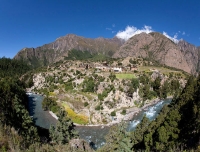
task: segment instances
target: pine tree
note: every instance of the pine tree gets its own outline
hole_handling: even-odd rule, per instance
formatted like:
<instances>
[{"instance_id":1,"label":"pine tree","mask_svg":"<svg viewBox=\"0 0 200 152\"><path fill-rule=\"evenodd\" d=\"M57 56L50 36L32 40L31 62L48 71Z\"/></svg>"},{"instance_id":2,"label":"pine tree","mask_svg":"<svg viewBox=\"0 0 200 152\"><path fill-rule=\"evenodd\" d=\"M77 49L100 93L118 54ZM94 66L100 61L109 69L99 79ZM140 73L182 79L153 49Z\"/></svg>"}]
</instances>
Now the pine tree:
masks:
<instances>
[{"instance_id":1,"label":"pine tree","mask_svg":"<svg viewBox=\"0 0 200 152\"><path fill-rule=\"evenodd\" d=\"M53 142L60 144L65 144L69 142L69 140L75 137L77 137L77 132L75 130L73 123L70 118L67 117L67 113L65 111L61 110L58 116L59 117L58 122L56 125L56 127L52 126L50 128L50 136Z\"/></svg>"},{"instance_id":2,"label":"pine tree","mask_svg":"<svg viewBox=\"0 0 200 152\"><path fill-rule=\"evenodd\" d=\"M107 136L106 137L106 144L100 149L97 151L104 152L116 151L125 152L129 152L133 151L131 149L132 144L131 143L130 136L130 132L127 132L126 129L127 126L122 123L112 127L109 132Z\"/></svg>"}]
</instances>

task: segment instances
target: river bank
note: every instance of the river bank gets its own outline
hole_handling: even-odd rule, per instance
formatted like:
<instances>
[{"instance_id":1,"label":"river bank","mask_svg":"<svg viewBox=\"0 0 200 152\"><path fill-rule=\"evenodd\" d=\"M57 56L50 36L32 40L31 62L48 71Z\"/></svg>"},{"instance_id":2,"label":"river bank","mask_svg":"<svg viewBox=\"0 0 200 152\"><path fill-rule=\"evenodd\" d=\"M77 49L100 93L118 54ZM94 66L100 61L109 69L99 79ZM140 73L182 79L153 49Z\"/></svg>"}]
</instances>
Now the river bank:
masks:
<instances>
[{"instance_id":1,"label":"river bank","mask_svg":"<svg viewBox=\"0 0 200 152\"><path fill-rule=\"evenodd\" d=\"M107 126L108 127L115 125L123 121L131 121L135 115L136 115L141 111L148 107L158 103L158 102L162 100L158 98L154 99L153 99L149 101L148 102L148 103L144 105L144 106L140 108L136 107L133 107L126 109L126 114L124 115L116 115L115 119L114 119L110 122L106 124L91 124L83 125L75 123L73 124L76 126L81 126L94 127L96 127L94 126L103 128ZM56 114L51 111L48 111L48 112L54 119L58 120L58 118ZM36 93L27 92L27 95L32 95ZM172 96L168 96L167 99L169 99L173 98ZM36 95L43 96L43 95L36 94Z\"/></svg>"},{"instance_id":2,"label":"river bank","mask_svg":"<svg viewBox=\"0 0 200 152\"><path fill-rule=\"evenodd\" d=\"M116 119L106 124L91 124L83 125L75 123L73 124L76 126L80 126L95 127L95 126L98 127L96 126L103 128L107 126L108 127L115 125L122 122L123 121L131 121L136 114L137 116L137 114L150 106L151 106L158 103L158 102L162 100L158 98L150 100L150 101L146 104L142 107L140 108L136 107L132 107L128 109L126 109L127 111L125 115L124 116L122 115L115 118ZM171 99L173 98L172 96L168 96L167 99Z\"/></svg>"}]
</instances>

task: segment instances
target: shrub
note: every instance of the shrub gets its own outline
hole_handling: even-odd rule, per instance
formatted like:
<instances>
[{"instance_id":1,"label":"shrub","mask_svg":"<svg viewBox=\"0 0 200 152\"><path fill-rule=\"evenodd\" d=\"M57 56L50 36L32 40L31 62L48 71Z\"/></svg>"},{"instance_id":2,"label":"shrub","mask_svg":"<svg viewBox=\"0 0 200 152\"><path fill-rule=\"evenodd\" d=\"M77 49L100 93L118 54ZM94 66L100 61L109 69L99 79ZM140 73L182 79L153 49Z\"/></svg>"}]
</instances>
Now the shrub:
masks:
<instances>
[{"instance_id":1,"label":"shrub","mask_svg":"<svg viewBox=\"0 0 200 152\"><path fill-rule=\"evenodd\" d=\"M95 108L95 110L100 110L101 109L100 105L97 105Z\"/></svg>"},{"instance_id":2,"label":"shrub","mask_svg":"<svg viewBox=\"0 0 200 152\"><path fill-rule=\"evenodd\" d=\"M85 107L89 105L89 103L88 102L84 102L84 105Z\"/></svg>"},{"instance_id":3,"label":"shrub","mask_svg":"<svg viewBox=\"0 0 200 152\"><path fill-rule=\"evenodd\" d=\"M71 90L73 89L73 85L72 82L67 82L65 85L65 89L66 91Z\"/></svg>"},{"instance_id":4,"label":"shrub","mask_svg":"<svg viewBox=\"0 0 200 152\"><path fill-rule=\"evenodd\" d=\"M114 111L112 111L111 114L111 116L116 116L116 112Z\"/></svg>"},{"instance_id":5,"label":"shrub","mask_svg":"<svg viewBox=\"0 0 200 152\"><path fill-rule=\"evenodd\" d=\"M126 109L123 109L121 113L123 115L127 114L126 113Z\"/></svg>"}]
</instances>

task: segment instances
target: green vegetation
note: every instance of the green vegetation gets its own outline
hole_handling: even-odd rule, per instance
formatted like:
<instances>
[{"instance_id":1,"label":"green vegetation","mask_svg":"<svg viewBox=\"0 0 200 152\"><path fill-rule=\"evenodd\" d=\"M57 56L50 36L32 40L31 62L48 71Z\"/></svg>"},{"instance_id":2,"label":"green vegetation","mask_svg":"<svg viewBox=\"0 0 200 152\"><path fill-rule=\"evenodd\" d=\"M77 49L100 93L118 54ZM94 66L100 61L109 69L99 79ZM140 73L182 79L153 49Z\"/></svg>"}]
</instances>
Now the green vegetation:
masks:
<instances>
[{"instance_id":1,"label":"green vegetation","mask_svg":"<svg viewBox=\"0 0 200 152\"><path fill-rule=\"evenodd\" d=\"M148 73L153 72L150 70L156 70L161 71L159 72L169 76L171 74L175 76L177 76L185 78L188 74L181 70L165 66L159 65L161 66L142 66L138 68L139 73L140 72L144 72Z\"/></svg>"},{"instance_id":2,"label":"green vegetation","mask_svg":"<svg viewBox=\"0 0 200 152\"><path fill-rule=\"evenodd\" d=\"M112 83L116 78L116 75L114 73L110 73L109 77Z\"/></svg>"},{"instance_id":3,"label":"green vegetation","mask_svg":"<svg viewBox=\"0 0 200 152\"><path fill-rule=\"evenodd\" d=\"M26 75L31 73L27 67L23 62L4 58L0 60L0 72L1 76L0 83L0 151L4 152L8 152L17 151L17 152L34 151L42 152L47 151L71 151L70 145L65 143L68 143L71 139L76 137L76 133L74 132L74 128L73 124L69 118L63 113L59 116L59 122L56 127L52 129L50 134L51 138L49 136L49 130L40 127L36 127L32 119L29 115L28 108L28 98L25 91L27 85L20 80L28 79ZM44 107L53 111L57 111L56 108L58 108L53 99L48 97L44 99Z\"/></svg>"},{"instance_id":4,"label":"green vegetation","mask_svg":"<svg viewBox=\"0 0 200 152\"><path fill-rule=\"evenodd\" d=\"M90 104L88 102L84 102L84 106L86 107Z\"/></svg>"},{"instance_id":5,"label":"green vegetation","mask_svg":"<svg viewBox=\"0 0 200 152\"><path fill-rule=\"evenodd\" d=\"M56 113L58 112L60 108L59 107L56 102L55 99L47 97L45 97L42 102L42 107L44 110L48 110L53 112Z\"/></svg>"},{"instance_id":6,"label":"green vegetation","mask_svg":"<svg viewBox=\"0 0 200 152\"><path fill-rule=\"evenodd\" d=\"M114 111L112 111L110 115L112 116L116 116L116 112Z\"/></svg>"},{"instance_id":7,"label":"green vegetation","mask_svg":"<svg viewBox=\"0 0 200 152\"><path fill-rule=\"evenodd\" d=\"M93 54L88 51L83 51L72 49L74 50L69 51L68 56L69 57L65 57L65 60L83 60L98 61L104 61L109 59L111 58L103 54L97 53L93 53Z\"/></svg>"},{"instance_id":8,"label":"green vegetation","mask_svg":"<svg viewBox=\"0 0 200 152\"><path fill-rule=\"evenodd\" d=\"M62 103L62 105L66 111L68 115L68 116L74 123L81 124L87 124L89 122L89 118L86 116L82 114L78 114L73 111L69 106L67 103Z\"/></svg>"},{"instance_id":9,"label":"green vegetation","mask_svg":"<svg viewBox=\"0 0 200 152\"><path fill-rule=\"evenodd\" d=\"M156 98L165 99L168 95L173 95L174 99L170 105L164 106L157 118L150 122L145 116L133 132L127 132L124 123L113 126L106 138L107 142L99 151L178 151L182 148L186 150L198 150L200 133L199 134L200 118L200 106L199 102L200 98L200 78L191 77L188 82L184 90L182 87L184 86L185 73L171 68L159 66L147 66L139 68L139 71L136 76L130 73L120 73L116 74L111 72L95 73L93 69L87 68L89 73L85 73L85 70L79 70L81 64L75 61L66 61L61 65L62 62L55 63L54 67L44 68L33 70L23 62L4 58L0 59L0 127L0 151L71 151L69 144L70 140L77 137L74 129L73 122L79 124L89 124L89 118L81 110L85 108L90 108L91 118L91 122L94 120L92 115L101 114L102 120L96 120L100 123L107 123L108 119L106 117L107 113L105 113L106 106L111 109L110 116L116 116L116 109L114 109L123 97L132 98L136 91L139 91L139 95L143 100L140 102L134 101L138 107L142 106L151 99ZM25 88L33 85L33 79L36 75L36 73L40 73L38 78L42 77L41 82L38 82L40 86L35 86L35 91L46 95L42 103L43 108L52 111L58 115L59 119L56 127L51 127L50 132L41 128L35 126L27 111L27 97L25 93ZM77 50L69 52L69 59L73 59L88 60L88 64L93 60L103 60L107 57L101 54L91 54L86 51L78 51ZM123 66L122 61L113 59L105 64L118 64L118 66ZM119 108L122 115L126 114L128 106ZM140 60L131 59L129 64L140 64ZM105 102L105 97L114 94ZM162 71L155 74L152 69ZM60 111L60 106L64 107L64 111ZM149 62L144 61L146 65L150 65ZM56 102L57 98L63 102ZM149 49L145 45L143 49ZM106 62L98 62L102 64Z\"/></svg>"},{"instance_id":10,"label":"green vegetation","mask_svg":"<svg viewBox=\"0 0 200 152\"><path fill-rule=\"evenodd\" d=\"M83 87L83 92L94 92L95 90L95 82L93 78L91 77L84 79L83 83L84 89Z\"/></svg>"},{"instance_id":11,"label":"green vegetation","mask_svg":"<svg viewBox=\"0 0 200 152\"><path fill-rule=\"evenodd\" d=\"M65 57L65 60L74 60L72 59L77 60L84 60L90 58L92 58L92 54L88 51L83 51L72 49L74 50L69 51L68 56L69 57Z\"/></svg>"},{"instance_id":12,"label":"green vegetation","mask_svg":"<svg viewBox=\"0 0 200 152\"><path fill-rule=\"evenodd\" d=\"M133 74L127 73L117 73L119 74L115 74L117 79L132 79L137 77Z\"/></svg>"},{"instance_id":13,"label":"green vegetation","mask_svg":"<svg viewBox=\"0 0 200 152\"><path fill-rule=\"evenodd\" d=\"M139 87L139 80L137 78L133 78L132 80L131 78L131 81L128 86L129 86L129 88L127 92L128 94L128 96L132 97L132 95L136 90L137 92L137 90Z\"/></svg>"},{"instance_id":14,"label":"green vegetation","mask_svg":"<svg viewBox=\"0 0 200 152\"><path fill-rule=\"evenodd\" d=\"M126 109L123 109L121 113L123 115L127 114L126 113Z\"/></svg>"},{"instance_id":15,"label":"green vegetation","mask_svg":"<svg viewBox=\"0 0 200 152\"><path fill-rule=\"evenodd\" d=\"M73 123L67 116L66 112L64 111L60 111L59 115L58 116L59 120L58 118L58 122L56 126L57 127L51 126L50 129L50 136L52 140L52 142L54 142L58 144L64 144L69 143L69 142L72 138L77 137L77 132L75 130Z\"/></svg>"},{"instance_id":16,"label":"green vegetation","mask_svg":"<svg viewBox=\"0 0 200 152\"><path fill-rule=\"evenodd\" d=\"M31 68L31 67L26 64L28 63L21 61L23 60L13 60L8 58L2 57L4 58L0 58L0 75L1 79L3 77L16 77L14 78L18 77L27 72L32 69Z\"/></svg>"},{"instance_id":17,"label":"green vegetation","mask_svg":"<svg viewBox=\"0 0 200 152\"><path fill-rule=\"evenodd\" d=\"M112 127L106 139L106 144L98 151L105 151L103 152L112 151L165 151L199 151L199 139L200 135L199 131L200 121L199 122L200 116L200 77L196 78L190 77L185 87L179 96L176 96L172 101L170 105L165 105L156 119L151 122L144 116L141 122L137 126L135 130L131 132L127 132L124 125L120 124L117 126Z\"/></svg>"},{"instance_id":18,"label":"green vegetation","mask_svg":"<svg viewBox=\"0 0 200 152\"><path fill-rule=\"evenodd\" d=\"M6 78L1 80L0 81L0 112L1 110L0 117L0 121L2 125L7 125L11 127L13 127L17 130L19 130L19 134L23 136L23 137L28 140L26 141L31 143L35 141L38 141L39 137L38 138L37 130L32 121L27 110L27 105L28 99L24 90L24 86L23 83L18 80L15 80L10 78Z\"/></svg>"},{"instance_id":19,"label":"green vegetation","mask_svg":"<svg viewBox=\"0 0 200 152\"><path fill-rule=\"evenodd\" d=\"M98 99L101 101L103 101L105 97L107 97L109 92L114 91L115 91L115 89L113 85L110 85L106 88L105 88L103 92L101 93L103 94L98 94Z\"/></svg>"}]
</instances>

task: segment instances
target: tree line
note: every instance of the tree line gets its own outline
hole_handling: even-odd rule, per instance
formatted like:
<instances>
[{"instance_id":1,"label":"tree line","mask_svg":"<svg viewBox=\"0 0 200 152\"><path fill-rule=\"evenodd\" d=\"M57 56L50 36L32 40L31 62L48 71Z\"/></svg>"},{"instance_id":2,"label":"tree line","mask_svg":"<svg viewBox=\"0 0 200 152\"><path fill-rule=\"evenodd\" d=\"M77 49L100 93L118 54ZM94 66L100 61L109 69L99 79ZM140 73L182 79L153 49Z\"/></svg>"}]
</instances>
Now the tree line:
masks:
<instances>
[{"instance_id":1,"label":"tree line","mask_svg":"<svg viewBox=\"0 0 200 152\"><path fill-rule=\"evenodd\" d=\"M110 131L106 138L106 142L105 146L101 149L99 151L152 151L172 151L195 150L199 151L200 133L200 75L197 79L191 76L188 81L185 87L180 94L180 95L173 99L169 105L165 105L156 119L150 122L145 115L140 124L138 124L135 130L131 132L126 132L126 126L122 124L113 127Z\"/></svg>"},{"instance_id":2,"label":"tree line","mask_svg":"<svg viewBox=\"0 0 200 152\"><path fill-rule=\"evenodd\" d=\"M58 118L59 117L57 126L51 127L50 131L35 125L32 118L30 116L28 110L28 97L25 90L27 85L25 83L21 78L26 72L30 72L31 68L30 69L28 65L21 61L14 60L7 58L1 58L0 61L0 151L64 151L72 151L72 150L69 144L69 141L77 136L77 132L76 134L73 123L67 116L67 113L61 110L58 112L58 108L54 100L50 98L46 98L44 103L44 107L58 113Z\"/></svg>"}]
</instances>

